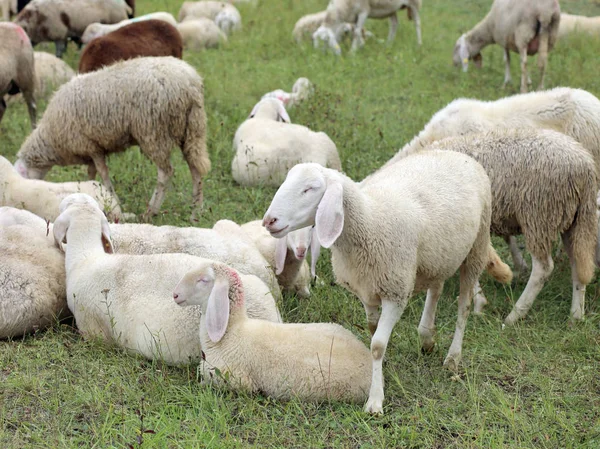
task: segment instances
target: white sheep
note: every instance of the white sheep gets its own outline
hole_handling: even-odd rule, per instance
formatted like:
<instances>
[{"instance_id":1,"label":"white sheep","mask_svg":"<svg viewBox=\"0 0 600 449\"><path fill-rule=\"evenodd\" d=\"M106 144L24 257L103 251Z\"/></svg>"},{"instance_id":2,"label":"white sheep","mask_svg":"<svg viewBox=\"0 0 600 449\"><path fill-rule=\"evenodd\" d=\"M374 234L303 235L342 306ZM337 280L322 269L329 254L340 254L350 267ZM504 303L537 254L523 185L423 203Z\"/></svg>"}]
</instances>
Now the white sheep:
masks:
<instances>
[{"instance_id":1,"label":"white sheep","mask_svg":"<svg viewBox=\"0 0 600 449\"><path fill-rule=\"evenodd\" d=\"M301 398L305 400L327 400L362 401L366 398L371 376L369 351L352 333L338 324L328 323L276 323L248 318L246 311L248 296L245 280L233 269L218 263L201 263L182 278L175 288L173 294L174 301L181 306L199 305L203 311L200 320L200 339L205 358L201 363L204 380L218 384L224 382L233 389L259 392L275 398ZM220 375L215 374L218 368Z\"/></svg>"},{"instance_id":2,"label":"white sheep","mask_svg":"<svg viewBox=\"0 0 600 449\"><path fill-rule=\"evenodd\" d=\"M232 162L232 172L234 180L244 186L266 185L279 186L285 177L287 171L297 163L306 162L316 162L324 166L341 170L341 164L335 143L323 132L314 132L306 127L289 123L290 119L281 101L274 98L266 98L255 105L247 120L240 125L234 137L233 146L236 153Z\"/></svg>"},{"instance_id":3,"label":"white sheep","mask_svg":"<svg viewBox=\"0 0 600 449\"><path fill-rule=\"evenodd\" d=\"M308 78L302 77L297 79L292 88L292 92L290 93L286 92L281 89L269 92L261 97L261 101L267 98L275 98L281 101L286 108L292 107L305 100L312 95L314 88L312 84Z\"/></svg>"},{"instance_id":4,"label":"white sheep","mask_svg":"<svg viewBox=\"0 0 600 449\"><path fill-rule=\"evenodd\" d=\"M240 30L242 26L241 17L240 13L234 5L225 2L204 0L206 1L187 1L183 3L180 9L178 17L179 22L196 19L196 18L203 17L213 20L218 26L222 30L228 35L235 31Z\"/></svg>"},{"instance_id":5,"label":"white sheep","mask_svg":"<svg viewBox=\"0 0 600 449\"><path fill-rule=\"evenodd\" d=\"M198 308L180 309L172 302L172 290L182 276L200 264L213 261L184 254L163 254L139 255L113 254L109 224L97 206L86 201L81 202L68 197L61 207L63 211L54 223L53 232L56 242L60 244L66 243L65 262L68 306L75 318L77 326L86 338L99 337L151 359L158 358L172 364L178 364L200 359L201 349L197 335L200 318ZM280 321L279 313L267 286L254 275L242 275L243 281L249 285L248 296L249 312L257 318Z\"/></svg>"},{"instance_id":6,"label":"white sheep","mask_svg":"<svg viewBox=\"0 0 600 449\"><path fill-rule=\"evenodd\" d=\"M533 0L529 1L515 0L494 0L490 11L483 20L468 32L460 36L454 48L453 59L455 66L462 65L463 71L467 72L469 59L473 59L477 66L481 68L482 60L481 51L485 46L495 43L504 48L505 73L504 85L511 82L510 67L510 51L520 54L521 72L521 93L527 92L528 77L527 72L527 56L538 53L538 64L540 71L539 89L543 89L548 53L553 47L557 39L560 19L560 8L558 0Z\"/></svg>"},{"instance_id":7,"label":"white sheep","mask_svg":"<svg viewBox=\"0 0 600 449\"><path fill-rule=\"evenodd\" d=\"M48 238L48 227L46 221L28 212L8 207L0 207L0 338L8 338L20 336L46 327L69 314L67 307L64 256L56 247L52 238Z\"/></svg>"},{"instance_id":8,"label":"white sheep","mask_svg":"<svg viewBox=\"0 0 600 449\"><path fill-rule=\"evenodd\" d=\"M331 0L327 8L325 17L321 25L313 34L314 47L318 47L320 41L324 41L337 55L341 53L338 39L346 23L354 24L354 38L352 44L353 52L364 44L363 27L367 18L381 19L390 18L388 42L392 42L395 36L398 24L397 11L401 9L407 9L409 20L414 18L418 44L422 44L419 12L422 2L421 0L386 0L382 1L370 0Z\"/></svg>"},{"instance_id":9,"label":"white sheep","mask_svg":"<svg viewBox=\"0 0 600 449\"><path fill-rule=\"evenodd\" d=\"M590 17L561 13L561 15L558 33L558 38L563 38L567 35L575 33L585 33L592 36L600 36L600 16Z\"/></svg>"},{"instance_id":10,"label":"white sheep","mask_svg":"<svg viewBox=\"0 0 600 449\"><path fill-rule=\"evenodd\" d=\"M30 178L42 178L53 165L88 164L91 180L99 172L104 185L115 196L105 159L107 154L123 151L133 144L138 144L142 153L155 163L158 169L157 185L148 206L146 217L159 213L173 169L170 160L172 147L179 146L189 167L192 178L192 207L194 217L202 207L202 177L210 170L210 161L206 146L206 114L204 106L203 81L194 68L185 62L173 57L145 57L119 62L100 70L76 77L59 89L52 98L39 125L21 146L15 166L22 176Z\"/></svg>"},{"instance_id":11,"label":"white sheep","mask_svg":"<svg viewBox=\"0 0 600 449\"><path fill-rule=\"evenodd\" d=\"M364 410L373 413L381 413L384 396L382 362L391 333L413 293L428 288L424 313L419 328L423 348L430 351L434 344L435 310L444 282L460 268L460 294L458 304L458 316L452 344L443 364L456 371L462 355L462 342L470 306L472 289L485 266L494 276L505 277L510 271L506 265L494 263L497 259L490 242L491 193L489 180L483 168L471 158L454 152L423 151L412 154L381 170L359 184L341 173L314 163L300 164L291 169L275 195L263 219L263 223L272 236L279 238L294 230L313 225L320 245L331 249L333 270L337 281L360 298L364 306L372 339L373 375L369 397Z\"/></svg>"},{"instance_id":12,"label":"white sheep","mask_svg":"<svg viewBox=\"0 0 600 449\"><path fill-rule=\"evenodd\" d=\"M162 20L174 26L177 26L177 22L171 13L164 12L154 12L134 18L123 20L114 24L108 24L96 22L88 25L83 33L81 37L81 43L86 44L97 37L101 37L124 26L141 21L153 19L154 20Z\"/></svg>"},{"instance_id":13,"label":"white sheep","mask_svg":"<svg viewBox=\"0 0 600 449\"><path fill-rule=\"evenodd\" d=\"M295 24L292 36L297 43L300 43L304 38L308 36L312 38L312 36L316 30L320 27L324 20L327 13L327 11L322 11L320 12L306 15L300 18ZM355 26L350 23L344 23L337 31L336 39L339 43L346 35L353 35ZM371 37L374 35L363 27L364 37Z\"/></svg>"},{"instance_id":14,"label":"white sheep","mask_svg":"<svg viewBox=\"0 0 600 449\"><path fill-rule=\"evenodd\" d=\"M0 155L0 206L10 206L30 211L39 216L52 221L59 215L59 203L68 195L79 192L88 194L101 204L102 209L106 211L111 219L119 220L124 218L116 199L111 195L110 191L97 182L93 181L53 183L35 179L28 179L21 177L8 160Z\"/></svg>"},{"instance_id":15,"label":"white sheep","mask_svg":"<svg viewBox=\"0 0 600 449\"><path fill-rule=\"evenodd\" d=\"M213 20L203 17L191 19L178 24L177 28L182 37L183 44L184 48L197 51L206 48L215 48L222 44L227 42L227 36L217 25Z\"/></svg>"}]
</instances>

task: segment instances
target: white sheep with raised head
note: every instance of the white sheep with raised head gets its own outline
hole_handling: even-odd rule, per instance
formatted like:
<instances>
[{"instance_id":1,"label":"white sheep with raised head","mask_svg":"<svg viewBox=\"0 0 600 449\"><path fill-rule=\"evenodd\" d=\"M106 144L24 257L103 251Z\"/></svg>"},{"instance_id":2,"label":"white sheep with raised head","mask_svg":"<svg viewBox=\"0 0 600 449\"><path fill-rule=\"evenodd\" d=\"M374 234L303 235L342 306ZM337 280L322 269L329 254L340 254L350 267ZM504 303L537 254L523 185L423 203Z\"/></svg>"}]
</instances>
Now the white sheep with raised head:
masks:
<instances>
[{"instance_id":1,"label":"white sheep with raised head","mask_svg":"<svg viewBox=\"0 0 600 449\"><path fill-rule=\"evenodd\" d=\"M174 302L181 306L199 306L202 311L199 329L204 358L201 364L204 379L220 384L226 379L226 385L232 389L259 392L275 398L300 398L310 400L364 401L368 392L371 374L369 350L352 333L338 324L328 323L277 323L249 318L247 314L247 293L245 280L234 270L222 264L206 262L199 265L183 276L173 291ZM222 375L216 374L217 368Z\"/></svg>"},{"instance_id":2,"label":"white sheep with raised head","mask_svg":"<svg viewBox=\"0 0 600 449\"><path fill-rule=\"evenodd\" d=\"M470 307L472 290L486 264L493 275L504 277L509 269L505 264L488 264L496 254L490 244L491 193L489 180L483 168L471 158L458 153L438 151L423 151L405 157L359 184L339 172L313 163L299 164L292 168L275 195L263 219L264 226L274 237L281 238L294 230L313 225L320 245L331 249L333 270L337 281L359 297L365 308L369 329L373 335L371 346L373 373L370 394L364 410L381 414L384 396L382 364L386 348L393 329L414 292L428 288L425 310L418 329L424 349L429 350L434 346L435 310L445 281L460 269L460 288L458 315L453 341L444 364L453 370L457 369L462 353L462 342Z\"/></svg>"}]
</instances>

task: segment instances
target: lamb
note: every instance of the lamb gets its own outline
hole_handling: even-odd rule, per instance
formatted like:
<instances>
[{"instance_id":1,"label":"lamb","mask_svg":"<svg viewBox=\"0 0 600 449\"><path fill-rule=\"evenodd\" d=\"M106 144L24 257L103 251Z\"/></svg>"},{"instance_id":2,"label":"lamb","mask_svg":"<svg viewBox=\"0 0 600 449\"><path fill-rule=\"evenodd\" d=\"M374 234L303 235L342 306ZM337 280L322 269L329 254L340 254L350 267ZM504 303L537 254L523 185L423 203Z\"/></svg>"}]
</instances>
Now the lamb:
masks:
<instances>
[{"instance_id":1,"label":"lamb","mask_svg":"<svg viewBox=\"0 0 600 449\"><path fill-rule=\"evenodd\" d=\"M79 41L87 26L92 23L98 22L110 24L119 22L126 19L132 9L122 0L32 0L17 16L15 23L21 26L29 36L34 46L40 42L51 41L55 42L57 57L61 58L66 48L68 38Z\"/></svg>"},{"instance_id":2,"label":"lamb","mask_svg":"<svg viewBox=\"0 0 600 449\"><path fill-rule=\"evenodd\" d=\"M281 101L287 109L305 100L312 95L314 88L312 84L308 78L302 77L297 79L293 86L291 94L280 89L268 93L262 96L261 100L268 98L275 98Z\"/></svg>"},{"instance_id":3,"label":"lamb","mask_svg":"<svg viewBox=\"0 0 600 449\"><path fill-rule=\"evenodd\" d=\"M483 168L471 158L454 152L422 151L410 155L377 172L359 184L337 171L312 163L299 164L292 168L276 193L263 219L263 224L273 237L280 238L294 230L313 225L320 245L332 250L332 266L337 281L360 298L364 306L372 339L373 374L369 398L365 406L366 412L382 414L383 392L382 362L391 333L413 292L429 288L424 312L418 329L424 350L430 351L434 344L435 310L444 282L460 268L460 289L458 316L453 341L444 363L451 370L456 370L461 359L463 338L471 300L471 292L483 269L487 268L495 277L507 280L510 276L510 269L499 261L490 243L491 194L489 180Z\"/></svg>"},{"instance_id":4,"label":"lamb","mask_svg":"<svg viewBox=\"0 0 600 449\"><path fill-rule=\"evenodd\" d=\"M3 96L6 94L15 94L21 91L25 97L32 129L36 127L36 106L34 96L34 92L35 66L32 45L23 28L11 23L0 23L0 61L3 61L0 65L0 121L1 121L7 106Z\"/></svg>"},{"instance_id":5,"label":"lamb","mask_svg":"<svg viewBox=\"0 0 600 449\"><path fill-rule=\"evenodd\" d=\"M306 15L300 18L295 24L292 36L297 43L300 43L304 38L308 36L312 37L315 31L320 27L324 20L327 13L327 11L322 11L320 12ZM344 23L338 30L336 38L338 42L348 34L352 35L354 32L354 25L349 23ZM363 26L363 37L373 37L372 33L368 31Z\"/></svg>"},{"instance_id":6,"label":"lamb","mask_svg":"<svg viewBox=\"0 0 600 449\"><path fill-rule=\"evenodd\" d=\"M166 22L173 26L177 26L177 22L171 13L164 12L156 12L137 17L124 20L115 24L93 23L87 26L81 38L81 43L86 44L98 37L102 37L111 32L130 24L146 20L161 20Z\"/></svg>"},{"instance_id":7,"label":"lamb","mask_svg":"<svg viewBox=\"0 0 600 449\"><path fill-rule=\"evenodd\" d=\"M197 51L206 48L215 48L222 44L227 42L227 35L218 27L214 21L204 17L188 20L176 26L182 38L184 48Z\"/></svg>"},{"instance_id":8,"label":"lamb","mask_svg":"<svg viewBox=\"0 0 600 449\"><path fill-rule=\"evenodd\" d=\"M124 218L116 198L111 195L110 191L95 181L54 183L40 180L23 178L4 157L0 156L0 206L9 206L30 211L47 220L53 221L59 215L59 203L68 195L79 192L86 193L90 195L101 204L102 208L112 220L120 220Z\"/></svg>"},{"instance_id":9,"label":"lamb","mask_svg":"<svg viewBox=\"0 0 600 449\"><path fill-rule=\"evenodd\" d=\"M75 318L77 326L86 339L98 337L151 359L160 359L170 364L179 364L201 359L201 346L197 335L200 318L198 308L182 309L177 307L170 298L172 290L182 276L197 265L213 261L184 254L164 254L142 255L113 254L109 224L99 209L88 202L74 201L68 196L60 206L63 211L54 223L53 232L56 242L61 244L66 242L65 262L68 306ZM249 312L257 318L280 321L280 317L273 298L265 284L254 276L243 274L242 278L249 286Z\"/></svg>"},{"instance_id":10,"label":"lamb","mask_svg":"<svg viewBox=\"0 0 600 449\"><path fill-rule=\"evenodd\" d=\"M401 9L407 9L408 18L415 21L418 45L422 45L419 9L420 11L422 0L387 0L378 2L374 0L358 0L353 2L349 0L331 0L327 8L325 17L322 24L313 34L313 42L316 48L320 40L325 41L334 52L339 55L341 50L337 39L345 23L354 23L354 38L352 44L352 52L364 45L362 30L367 18L381 19L390 18L388 42L393 42L396 33L398 24L397 11Z\"/></svg>"},{"instance_id":11,"label":"lamb","mask_svg":"<svg viewBox=\"0 0 600 449\"><path fill-rule=\"evenodd\" d=\"M200 17L204 17L213 20L221 30L222 30L228 35L241 29L241 15L235 6L229 3L217 1L185 1L181 6L178 17L179 22L196 19Z\"/></svg>"},{"instance_id":12,"label":"lamb","mask_svg":"<svg viewBox=\"0 0 600 449\"><path fill-rule=\"evenodd\" d=\"M26 140L17 155L15 166L22 176L41 179L53 165L88 164L90 177L94 179L97 169L106 188L114 194L105 159L107 154L123 151L132 144L139 144L141 151L158 166L158 182L146 213L146 218L159 212L173 169L169 160L172 146L179 145L192 175L194 216L202 206L202 177L210 170L210 161L206 148L206 116L204 108L202 79L190 65L174 57L148 57L120 62L95 72L78 76L60 88L52 98L38 127Z\"/></svg>"},{"instance_id":13,"label":"lamb","mask_svg":"<svg viewBox=\"0 0 600 449\"><path fill-rule=\"evenodd\" d=\"M561 13L558 34L558 38L561 38L567 35L578 32L587 34L593 36L600 36L600 16L592 17L588 17L563 13Z\"/></svg>"},{"instance_id":14,"label":"lamb","mask_svg":"<svg viewBox=\"0 0 600 449\"><path fill-rule=\"evenodd\" d=\"M268 185L273 186L279 186L285 177L287 170L296 164L302 162L317 162L324 166L341 170L341 162L334 142L323 132L314 132L304 126L291 124L290 119L281 101L274 98L266 98L255 105L247 120L240 125L234 137L233 147L236 153L232 162L232 172L234 180L244 186Z\"/></svg>"},{"instance_id":15,"label":"lamb","mask_svg":"<svg viewBox=\"0 0 600 449\"><path fill-rule=\"evenodd\" d=\"M58 319L68 316L68 310L66 300L66 290L64 257L55 245L53 239L48 239L46 221L28 212L8 207L0 207L0 281L0 339L11 338L46 328Z\"/></svg>"},{"instance_id":16,"label":"lamb","mask_svg":"<svg viewBox=\"0 0 600 449\"><path fill-rule=\"evenodd\" d=\"M463 71L467 72L469 59L473 59L477 66L481 68L482 58L480 51L487 45L496 43L504 48L505 73L504 86L511 82L510 67L510 51L519 53L521 65L521 93L527 92L528 77L527 72L527 56L539 53L538 64L540 71L540 80L538 89L543 89L548 53L553 47L558 36L559 24L561 17L558 0L535 0L527 2L520 0L494 0L490 13L472 29L457 40L453 54L453 61L455 66L462 64Z\"/></svg>"},{"instance_id":17,"label":"lamb","mask_svg":"<svg viewBox=\"0 0 600 449\"><path fill-rule=\"evenodd\" d=\"M250 319L246 313L247 293L245 280L233 269L222 264L207 262L199 265L183 276L173 291L174 301L185 310L190 306L200 306L202 311L200 319L200 338L205 357L201 365L204 380L212 381L217 385L227 378L226 384L233 389L260 392L272 397L284 399L295 397L316 401L329 400L357 402L365 400L371 374L368 349L352 333L338 324L328 323L300 323L286 324ZM222 376L215 375L218 368Z\"/></svg>"},{"instance_id":18,"label":"lamb","mask_svg":"<svg viewBox=\"0 0 600 449\"><path fill-rule=\"evenodd\" d=\"M133 59L142 56L171 56L181 59L183 47L181 36L175 27L162 20L151 19L129 24L106 35L95 39L86 46L81 56L79 64L79 73L85 73L92 72L121 60Z\"/></svg>"}]
</instances>

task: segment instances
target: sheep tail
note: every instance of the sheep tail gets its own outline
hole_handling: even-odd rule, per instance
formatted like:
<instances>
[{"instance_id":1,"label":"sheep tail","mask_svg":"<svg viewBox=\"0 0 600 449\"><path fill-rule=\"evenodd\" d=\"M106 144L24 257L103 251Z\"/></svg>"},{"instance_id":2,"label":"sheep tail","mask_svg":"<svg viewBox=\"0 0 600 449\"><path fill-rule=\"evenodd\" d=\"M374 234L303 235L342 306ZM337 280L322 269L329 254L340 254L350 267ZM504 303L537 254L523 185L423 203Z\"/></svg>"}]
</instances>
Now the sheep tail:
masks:
<instances>
[{"instance_id":1,"label":"sheep tail","mask_svg":"<svg viewBox=\"0 0 600 449\"><path fill-rule=\"evenodd\" d=\"M204 176L210 171L211 165L206 144L206 114L202 101L193 101L188 113L187 122L185 133L185 140L183 143L182 152L186 161L190 167L194 167L198 172L200 176Z\"/></svg>"},{"instance_id":2,"label":"sheep tail","mask_svg":"<svg viewBox=\"0 0 600 449\"><path fill-rule=\"evenodd\" d=\"M598 219L596 201L596 181L590 177L583 193L580 204L571 227L563 236L565 243L571 247L572 260L575 262L577 274L579 281L583 284L588 284L592 279L594 275L595 265L595 257L598 228Z\"/></svg>"},{"instance_id":3,"label":"sheep tail","mask_svg":"<svg viewBox=\"0 0 600 449\"><path fill-rule=\"evenodd\" d=\"M512 281L513 275L511 268L505 263L501 259L492 245L489 245L488 262L486 266L486 270L493 278L502 283L508 284Z\"/></svg>"}]
</instances>

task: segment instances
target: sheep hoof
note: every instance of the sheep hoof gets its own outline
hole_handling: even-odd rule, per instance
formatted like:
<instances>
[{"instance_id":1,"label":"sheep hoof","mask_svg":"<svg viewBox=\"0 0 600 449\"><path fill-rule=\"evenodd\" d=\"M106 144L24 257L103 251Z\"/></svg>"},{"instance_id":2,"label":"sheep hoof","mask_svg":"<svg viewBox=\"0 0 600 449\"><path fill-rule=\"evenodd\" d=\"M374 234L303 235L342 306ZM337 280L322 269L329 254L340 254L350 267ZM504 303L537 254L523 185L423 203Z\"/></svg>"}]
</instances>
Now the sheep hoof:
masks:
<instances>
[{"instance_id":1,"label":"sheep hoof","mask_svg":"<svg viewBox=\"0 0 600 449\"><path fill-rule=\"evenodd\" d=\"M460 359L459 357L452 355L448 355L445 360L443 366L446 368L450 371L454 373L458 372L458 367Z\"/></svg>"},{"instance_id":2,"label":"sheep hoof","mask_svg":"<svg viewBox=\"0 0 600 449\"><path fill-rule=\"evenodd\" d=\"M383 415L383 413L382 400L374 399L369 398L364 408L364 411L370 414L375 415Z\"/></svg>"},{"instance_id":3,"label":"sheep hoof","mask_svg":"<svg viewBox=\"0 0 600 449\"><path fill-rule=\"evenodd\" d=\"M505 320L504 323L505 326L511 326L515 324L519 319L515 311L511 311L511 312Z\"/></svg>"},{"instance_id":4,"label":"sheep hoof","mask_svg":"<svg viewBox=\"0 0 600 449\"><path fill-rule=\"evenodd\" d=\"M426 342L428 343L423 342L422 344L421 351L422 354L431 354L433 351L435 347L435 342L431 341L433 342Z\"/></svg>"}]
</instances>

